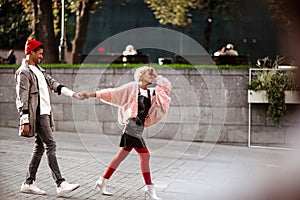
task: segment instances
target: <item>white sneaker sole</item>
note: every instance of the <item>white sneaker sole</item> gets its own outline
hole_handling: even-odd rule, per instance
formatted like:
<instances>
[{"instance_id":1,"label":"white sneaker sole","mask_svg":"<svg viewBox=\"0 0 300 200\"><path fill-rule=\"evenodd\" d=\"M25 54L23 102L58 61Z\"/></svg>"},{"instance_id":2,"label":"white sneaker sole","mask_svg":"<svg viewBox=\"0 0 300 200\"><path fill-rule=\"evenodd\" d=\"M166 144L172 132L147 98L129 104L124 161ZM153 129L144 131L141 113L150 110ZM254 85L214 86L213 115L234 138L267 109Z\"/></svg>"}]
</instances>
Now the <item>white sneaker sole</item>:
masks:
<instances>
[{"instance_id":1,"label":"white sneaker sole","mask_svg":"<svg viewBox=\"0 0 300 200\"><path fill-rule=\"evenodd\" d=\"M30 194L41 195L46 195L46 192L37 192L30 190L21 190L22 193Z\"/></svg>"},{"instance_id":2,"label":"white sneaker sole","mask_svg":"<svg viewBox=\"0 0 300 200\"><path fill-rule=\"evenodd\" d=\"M79 185L75 186L75 187L68 190L62 191L56 195L59 196L63 196L79 188L81 186Z\"/></svg>"}]
</instances>

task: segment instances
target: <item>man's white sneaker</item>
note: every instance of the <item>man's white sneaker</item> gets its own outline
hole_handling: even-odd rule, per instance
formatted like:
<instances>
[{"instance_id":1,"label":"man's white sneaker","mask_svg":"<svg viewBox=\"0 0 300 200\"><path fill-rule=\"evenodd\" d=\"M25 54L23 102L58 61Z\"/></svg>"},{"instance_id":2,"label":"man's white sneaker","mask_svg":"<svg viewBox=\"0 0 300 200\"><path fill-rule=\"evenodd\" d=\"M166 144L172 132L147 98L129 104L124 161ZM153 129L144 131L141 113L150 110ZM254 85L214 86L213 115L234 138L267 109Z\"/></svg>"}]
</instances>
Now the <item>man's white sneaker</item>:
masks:
<instances>
[{"instance_id":1,"label":"man's white sneaker","mask_svg":"<svg viewBox=\"0 0 300 200\"><path fill-rule=\"evenodd\" d=\"M64 181L59 185L61 186L57 187L57 194L58 196L62 196L68 194L70 192L75 190L81 186L78 184L71 184L66 181Z\"/></svg>"},{"instance_id":2,"label":"man's white sneaker","mask_svg":"<svg viewBox=\"0 0 300 200\"><path fill-rule=\"evenodd\" d=\"M46 193L46 191L42 190L39 188L37 186L35 182L31 183L33 184L29 184L23 183L21 186L21 192L24 193L32 194L45 195Z\"/></svg>"}]
</instances>

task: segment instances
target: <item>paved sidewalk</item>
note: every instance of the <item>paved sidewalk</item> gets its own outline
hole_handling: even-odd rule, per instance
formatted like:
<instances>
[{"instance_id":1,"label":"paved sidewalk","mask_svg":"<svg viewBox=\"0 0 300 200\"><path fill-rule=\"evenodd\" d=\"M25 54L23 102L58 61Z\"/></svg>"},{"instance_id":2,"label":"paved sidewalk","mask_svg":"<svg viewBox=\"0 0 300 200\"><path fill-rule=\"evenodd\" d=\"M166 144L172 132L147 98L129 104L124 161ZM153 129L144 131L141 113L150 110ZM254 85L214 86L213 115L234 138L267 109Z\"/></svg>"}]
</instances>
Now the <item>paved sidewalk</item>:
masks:
<instances>
[{"instance_id":1,"label":"paved sidewalk","mask_svg":"<svg viewBox=\"0 0 300 200\"><path fill-rule=\"evenodd\" d=\"M138 155L133 151L112 177L108 186L108 190L114 193L114 196L104 196L94 190L94 184L119 149L118 145L120 137L100 134L84 134L65 132L54 132L57 143L57 154L60 167L64 178L71 183L79 183L82 187L67 196L58 198L56 194L55 184L52 178L45 155L43 159L37 175L37 181L40 187L48 192L45 196L23 194L19 192L21 184L24 180L33 146L34 138L22 138L17 135L17 130L12 128L0 128L0 177L0 200L35 199L41 200L48 199L68 199L72 200L93 199L121 200L126 199L145 199L143 189L144 184L140 172ZM282 160L288 155L287 151L264 149L256 149L245 147L196 143L145 138L151 153L151 168L153 181L156 185L158 196L165 200L190 199L231 199L238 198L252 194L267 180L282 168Z\"/></svg>"}]
</instances>

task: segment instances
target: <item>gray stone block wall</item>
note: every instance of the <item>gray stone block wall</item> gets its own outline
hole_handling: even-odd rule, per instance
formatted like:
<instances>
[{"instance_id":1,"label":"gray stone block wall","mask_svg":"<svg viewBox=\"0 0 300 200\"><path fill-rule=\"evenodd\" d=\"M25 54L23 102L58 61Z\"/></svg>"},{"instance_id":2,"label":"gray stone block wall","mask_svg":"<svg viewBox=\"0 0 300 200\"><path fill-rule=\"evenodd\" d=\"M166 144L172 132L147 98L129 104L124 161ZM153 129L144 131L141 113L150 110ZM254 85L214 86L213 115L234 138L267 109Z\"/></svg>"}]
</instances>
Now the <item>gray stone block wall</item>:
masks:
<instances>
[{"instance_id":1,"label":"gray stone block wall","mask_svg":"<svg viewBox=\"0 0 300 200\"><path fill-rule=\"evenodd\" d=\"M188 69L177 70L166 68L157 69L158 73L168 78L172 84L172 91L171 95L172 100L169 112L165 118L158 124L145 130L145 136L172 140L197 141L218 142L248 144L248 112L247 91L245 86L248 81L248 70ZM122 131L122 126L117 123L117 108L106 104L96 99L92 99L81 101L53 93L51 96L52 106L56 127L60 131L74 131L92 133L98 133L120 135ZM104 88L119 86L133 80L134 69L47 69L47 72L54 78L68 87L76 91L93 91ZM279 144L292 143L295 130L294 124L299 122L291 116L289 121L283 123L282 127L277 127L271 122L266 119L266 104L254 104L252 111L252 134L251 139L253 143L281 143ZM15 105L15 85L14 74L16 69L0 69L0 126L9 127L18 127L18 115ZM291 109L298 108L295 104Z\"/></svg>"}]
</instances>

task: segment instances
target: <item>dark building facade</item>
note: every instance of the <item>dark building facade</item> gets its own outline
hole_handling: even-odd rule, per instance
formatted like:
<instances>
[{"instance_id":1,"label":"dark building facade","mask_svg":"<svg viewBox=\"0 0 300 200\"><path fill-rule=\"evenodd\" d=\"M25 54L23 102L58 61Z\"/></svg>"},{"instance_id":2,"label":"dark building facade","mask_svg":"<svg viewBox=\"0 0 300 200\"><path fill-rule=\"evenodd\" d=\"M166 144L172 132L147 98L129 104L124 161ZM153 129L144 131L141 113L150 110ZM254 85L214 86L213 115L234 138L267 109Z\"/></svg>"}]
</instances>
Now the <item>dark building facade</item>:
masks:
<instances>
[{"instance_id":1,"label":"dark building facade","mask_svg":"<svg viewBox=\"0 0 300 200\"><path fill-rule=\"evenodd\" d=\"M280 54L277 36L278 31L275 23L271 19L271 15L266 4L261 0L241 0L240 4L237 9L238 16L233 18L219 13L214 13L211 23L212 23L211 34L208 53L211 55L220 48L228 43L232 43L240 55L245 55L249 56L251 64L255 65L257 59L267 57L274 58ZM103 1L103 7L100 13L91 14L88 29L88 33L83 54L87 54L100 43L121 32L136 28L147 27L163 27L180 31L192 38L202 45L204 44L204 30L208 19L205 12L193 11L191 16L193 23L187 27L180 29L169 25L165 26L160 25L155 17L143 0L131 0L125 5L121 5L119 0L112 0L110 1ZM157 57L175 57L172 53L154 49L138 49L140 52L149 56L152 62L157 62ZM103 47L103 51L108 50L106 53L120 53L125 49L126 41L124 41L124 49L111 50L108 48Z\"/></svg>"}]
</instances>

